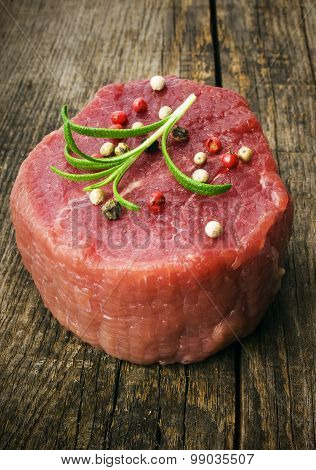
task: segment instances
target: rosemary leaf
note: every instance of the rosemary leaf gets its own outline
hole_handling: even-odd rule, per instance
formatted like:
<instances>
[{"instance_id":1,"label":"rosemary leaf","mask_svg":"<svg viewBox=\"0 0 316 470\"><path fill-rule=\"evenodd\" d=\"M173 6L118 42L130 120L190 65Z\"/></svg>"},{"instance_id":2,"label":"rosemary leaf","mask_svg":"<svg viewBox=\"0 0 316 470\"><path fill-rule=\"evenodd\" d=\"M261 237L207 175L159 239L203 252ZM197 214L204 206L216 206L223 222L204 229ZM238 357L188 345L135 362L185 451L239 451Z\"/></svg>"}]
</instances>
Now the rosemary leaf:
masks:
<instances>
[{"instance_id":1,"label":"rosemary leaf","mask_svg":"<svg viewBox=\"0 0 316 470\"><path fill-rule=\"evenodd\" d=\"M233 186L230 184L216 185L208 184L196 181L184 174L173 162L167 151L167 140L172 128L177 121L177 119L173 119L166 127L163 134L162 139L161 148L167 165L170 171L178 182L184 187L192 192L200 194L206 196L214 196L226 192Z\"/></svg>"},{"instance_id":2,"label":"rosemary leaf","mask_svg":"<svg viewBox=\"0 0 316 470\"><path fill-rule=\"evenodd\" d=\"M101 138L120 139L131 137L140 136L147 134L157 129L163 125L169 118L169 116L164 119L143 127L136 129L120 129L98 128L88 127L79 125L69 120L68 114L67 105L64 105L62 109L62 118L64 122L68 122L71 130L77 133L85 136L89 136L97 138Z\"/></svg>"},{"instance_id":3,"label":"rosemary leaf","mask_svg":"<svg viewBox=\"0 0 316 470\"><path fill-rule=\"evenodd\" d=\"M84 170L92 170L103 169L107 168L107 166L103 164L105 163L95 162L91 162L85 159L82 159L76 158L70 155L70 150L66 145L64 149L64 154L67 161L70 165L76 168Z\"/></svg>"},{"instance_id":4,"label":"rosemary leaf","mask_svg":"<svg viewBox=\"0 0 316 470\"><path fill-rule=\"evenodd\" d=\"M100 172L80 174L72 173L65 172L61 170L54 166L51 166L50 169L56 174L66 179L68 179L74 181L83 181L96 180L108 175L112 173L116 169L111 168Z\"/></svg>"},{"instance_id":5,"label":"rosemary leaf","mask_svg":"<svg viewBox=\"0 0 316 470\"><path fill-rule=\"evenodd\" d=\"M70 150L82 158L90 161L91 162L99 163L103 163L105 167L110 167L114 166L118 163L123 162L128 158L133 151L127 153L121 156L114 157L100 158L95 158L91 156L86 154L79 149L74 140L70 129L69 122L64 122L64 135L66 143Z\"/></svg>"}]
</instances>

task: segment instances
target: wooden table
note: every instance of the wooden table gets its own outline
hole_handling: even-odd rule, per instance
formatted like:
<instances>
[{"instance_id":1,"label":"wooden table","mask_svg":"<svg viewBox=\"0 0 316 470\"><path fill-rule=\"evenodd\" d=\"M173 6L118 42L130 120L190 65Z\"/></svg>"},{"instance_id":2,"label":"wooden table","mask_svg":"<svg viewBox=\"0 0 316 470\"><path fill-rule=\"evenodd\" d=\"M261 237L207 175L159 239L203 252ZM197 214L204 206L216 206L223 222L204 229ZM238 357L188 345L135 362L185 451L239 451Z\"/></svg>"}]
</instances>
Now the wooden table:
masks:
<instances>
[{"instance_id":1,"label":"wooden table","mask_svg":"<svg viewBox=\"0 0 316 470\"><path fill-rule=\"evenodd\" d=\"M315 74L315 45L316 3L312 0L234 0L213 1L203 0L63 0L0 0L1 44L0 58L1 92L0 256L1 260L0 403L0 444L1 448L110 449L310 449L315 447L316 393L315 368L315 271L313 252L315 224ZM15 245L8 207L9 194L20 164L28 153L43 136L61 124L59 111L64 100L72 105L71 112L76 111L89 100L100 86L109 82L149 77L156 73L177 75L234 89L246 97L261 121L279 165L281 175L293 195L296 211L286 273L281 290L261 325L252 336L200 364L140 367L117 360L83 343L60 326L44 307L30 277L24 269Z\"/></svg>"}]
</instances>

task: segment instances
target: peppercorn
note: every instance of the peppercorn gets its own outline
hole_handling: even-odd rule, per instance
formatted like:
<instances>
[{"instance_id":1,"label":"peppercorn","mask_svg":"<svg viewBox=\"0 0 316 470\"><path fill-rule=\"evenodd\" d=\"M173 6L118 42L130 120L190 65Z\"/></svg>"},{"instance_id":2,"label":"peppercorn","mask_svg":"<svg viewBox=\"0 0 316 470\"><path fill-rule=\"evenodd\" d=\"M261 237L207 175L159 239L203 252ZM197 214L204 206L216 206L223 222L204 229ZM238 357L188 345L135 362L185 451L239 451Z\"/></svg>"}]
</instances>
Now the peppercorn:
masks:
<instances>
[{"instance_id":1,"label":"peppercorn","mask_svg":"<svg viewBox=\"0 0 316 470\"><path fill-rule=\"evenodd\" d=\"M210 153L214 154L218 152L221 148L222 147L220 139L214 136L210 136L205 143L206 148Z\"/></svg>"},{"instance_id":2,"label":"peppercorn","mask_svg":"<svg viewBox=\"0 0 316 470\"><path fill-rule=\"evenodd\" d=\"M202 169L198 169L194 171L192 175L192 179L199 182L206 183L209 178L209 174L206 170Z\"/></svg>"},{"instance_id":3,"label":"peppercorn","mask_svg":"<svg viewBox=\"0 0 316 470\"><path fill-rule=\"evenodd\" d=\"M130 149L129 149L128 145L123 142L121 142L116 146L114 151L115 155L119 156L124 154L125 153L129 152Z\"/></svg>"},{"instance_id":4,"label":"peppercorn","mask_svg":"<svg viewBox=\"0 0 316 470\"><path fill-rule=\"evenodd\" d=\"M118 201L112 200L107 201L102 207L101 210L104 216L109 220L116 220L120 218L122 212L122 208Z\"/></svg>"},{"instance_id":5,"label":"peppercorn","mask_svg":"<svg viewBox=\"0 0 316 470\"><path fill-rule=\"evenodd\" d=\"M113 152L115 147L113 143L108 141L103 144L100 149L100 154L103 156L108 156L112 155Z\"/></svg>"},{"instance_id":6,"label":"peppercorn","mask_svg":"<svg viewBox=\"0 0 316 470\"><path fill-rule=\"evenodd\" d=\"M238 154L239 158L245 162L249 162L251 159L253 154L253 150L251 148L244 146L238 150Z\"/></svg>"},{"instance_id":7,"label":"peppercorn","mask_svg":"<svg viewBox=\"0 0 316 470\"><path fill-rule=\"evenodd\" d=\"M225 154L221 156L222 165L225 167L229 169L235 168L238 164L239 162L238 155L234 153L229 153L231 154Z\"/></svg>"},{"instance_id":8,"label":"peppercorn","mask_svg":"<svg viewBox=\"0 0 316 470\"><path fill-rule=\"evenodd\" d=\"M163 210L165 203L165 197L163 193L159 191L154 191L151 196L148 204L148 208L151 212L156 213L160 212Z\"/></svg>"},{"instance_id":9,"label":"peppercorn","mask_svg":"<svg viewBox=\"0 0 316 470\"><path fill-rule=\"evenodd\" d=\"M199 152L194 155L194 163L198 165L203 165L206 161L207 157L205 153L203 152Z\"/></svg>"},{"instance_id":10,"label":"peppercorn","mask_svg":"<svg viewBox=\"0 0 316 470\"><path fill-rule=\"evenodd\" d=\"M164 77L157 75L155 76L153 76L150 80L150 84L153 90L161 90L165 87L166 83Z\"/></svg>"},{"instance_id":11,"label":"peppercorn","mask_svg":"<svg viewBox=\"0 0 316 470\"><path fill-rule=\"evenodd\" d=\"M133 123L132 128L133 129L137 129L145 126L144 125L142 122L137 121Z\"/></svg>"},{"instance_id":12,"label":"peppercorn","mask_svg":"<svg viewBox=\"0 0 316 470\"><path fill-rule=\"evenodd\" d=\"M171 135L174 140L179 142L187 140L189 134L187 129L179 126L178 127L174 127L172 130Z\"/></svg>"},{"instance_id":13,"label":"peppercorn","mask_svg":"<svg viewBox=\"0 0 316 470\"><path fill-rule=\"evenodd\" d=\"M211 221L210 221L206 224L205 229L206 235L211 238L217 238L221 235L222 231L222 227L220 223L218 221L214 220L213 220Z\"/></svg>"},{"instance_id":14,"label":"peppercorn","mask_svg":"<svg viewBox=\"0 0 316 470\"><path fill-rule=\"evenodd\" d=\"M102 189L100 188L96 188L91 191L89 195L90 200L93 205L99 205L104 199L104 193Z\"/></svg>"},{"instance_id":15,"label":"peppercorn","mask_svg":"<svg viewBox=\"0 0 316 470\"><path fill-rule=\"evenodd\" d=\"M147 103L144 99L140 97L141 98L136 98L133 103L133 110L138 113L145 112L147 109Z\"/></svg>"},{"instance_id":16,"label":"peppercorn","mask_svg":"<svg viewBox=\"0 0 316 470\"><path fill-rule=\"evenodd\" d=\"M172 114L173 111L171 107L167 106L162 106L164 107L161 107L158 114L160 119L164 119Z\"/></svg>"},{"instance_id":17,"label":"peppercorn","mask_svg":"<svg viewBox=\"0 0 316 470\"><path fill-rule=\"evenodd\" d=\"M145 152L149 153L153 153L157 151L159 148L159 143L157 140L153 142L145 151ZM144 139L140 142L142 143L145 142L146 139Z\"/></svg>"},{"instance_id":18,"label":"peppercorn","mask_svg":"<svg viewBox=\"0 0 316 470\"><path fill-rule=\"evenodd\" d=\"M111 118L113 124L121 124L121 125L125 124L127 120L127 116L125 112L121 111L116 111L112 113Z\"/></svg>"}]
</instances>

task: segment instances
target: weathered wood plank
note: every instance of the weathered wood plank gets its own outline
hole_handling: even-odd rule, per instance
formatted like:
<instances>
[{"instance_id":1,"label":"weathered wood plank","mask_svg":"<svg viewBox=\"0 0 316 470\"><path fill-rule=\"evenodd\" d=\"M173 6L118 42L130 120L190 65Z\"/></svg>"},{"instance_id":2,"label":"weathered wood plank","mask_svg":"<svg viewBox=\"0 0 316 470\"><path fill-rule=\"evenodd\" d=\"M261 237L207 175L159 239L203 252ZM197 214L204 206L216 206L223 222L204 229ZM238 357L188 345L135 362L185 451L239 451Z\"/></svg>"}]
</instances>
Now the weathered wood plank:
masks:
<instances>
[{"instance_id":1,"label":"weathered wood plank","mask_svg":"<svg viewBox=\"0 0 316 470\"><path fill-rule=\"evenodd\" d=\"M71 104L71 112L79 109L103 83L147 77L157 72L175 74L213 83L213 55L209 25L209 5L207 0L184 0L156 2L152 0L137 0L137 7L143 14L136 15L129 0L112 1L96 0L88 1L66 0L58 5L51 0L15 0L1 4L2 47L0 53L1 74L0 121L2 132L0 186L0 231L1 286L0 341L0 447L7 448L218 448L232 447L235 405L234 400L234 347L198 366L140 367L115 360L84 344L60 327L45 309L28 274L24 270L16 250L8 209L8 196L20 164L35 144L48 132L60 125L59 110L64 100Z\"/></svg>"},{"instance_id":2,"label":"weathered wood plank","mask_svg":"<svg viewBox=\"0 0 316 470\"><path fill-rule=\"evenodd\" d=\"M120 362L83 344L59 326L44 308L29 276L25 273L15 247L8 212L8 195L20 163L42 136L60 124L59 109L65 98L76 111L89 99L100 85L107 82L149 76L154 72L171 73L212 83L214 74L208 1L136 1L145 15L131 15L129 0L116 2L96 0L85 2L66 0L56 9L56 2L23 0L6 3L1 12L2 48L0 52L1 76L1 106L0 123L2 131L0 187L1 330L0 339L0 448L230 448L238 446L245 448L310 448L315 446L315 386L314 363L315 334L313 308L315 304L313 246L314 235L311 220L315 189L312 177L315 171L312 143L315 121L313 113L313 74L315 9L310 2L264 2L259 5L243 1L237 4L229 1L218 4L219 32L223 82L248 97L261 120L278 159L283 178L290 185L296 206L295 228L290 248L288 271L281 293L257 333L245 341L236 364L233 353L239 346L230 348L204 363L190 366L140 367Z\"/></svg>"},{"instance_id":3,"label":"weathered wood plank","mask_svg":"<svg viewBox=\"0 0 316 470\"><path fill-rule=\"evenodd\" d=\"M223 353L220 361L212 359L194 367L186 367L178 365L170 367L140 368L123 363L122 370L124 381L118 392L117 410L114 416L112 433L110 443L111 447L162 448L222 448L233 445L233 430L235 412L234 395L235 386L234 379L234 357L232 348ZM155 50L164 51L161 58L160 71L164 74L177 74L183 77L213 84L213 53L211 45L209 5L205 0L197 2L187 0L175 2L169 1L150 4L151 15L156 20L147 27L151 35L156 38ZM142 62L138 62L139 75L144 74ZM208 392L209 387L214 393L211 398ZM222 393L222 389L228 390L227 395ZM203 422L203 427L196 424Z\"/></svg>"},{"instance_id":4,"label":"weathered wood plank","mask_svg":"<svg viewBox=\"0 0 316 470\"><path fill-rule=\"evenodd\" d=\"M315 269L313 247L315 236L315 154L313 147L315 132L315 81L312 62L315 52L312 48L312 31L315 26L316 5L311 2L285 1L268 1L259 2L242 0L238 2L228 1L218 3L218 25L223 85L234 89L247 97L260 119L279 164L281 175L288 185L293 196L295 207L295 218L286 274L281 291L265 319L255 334L243 342L244 348L240 349L241 365L240 418L240 434L238 444L241 448L298 449L315 448L315 288Z\"/></svg>"}]
</instances>

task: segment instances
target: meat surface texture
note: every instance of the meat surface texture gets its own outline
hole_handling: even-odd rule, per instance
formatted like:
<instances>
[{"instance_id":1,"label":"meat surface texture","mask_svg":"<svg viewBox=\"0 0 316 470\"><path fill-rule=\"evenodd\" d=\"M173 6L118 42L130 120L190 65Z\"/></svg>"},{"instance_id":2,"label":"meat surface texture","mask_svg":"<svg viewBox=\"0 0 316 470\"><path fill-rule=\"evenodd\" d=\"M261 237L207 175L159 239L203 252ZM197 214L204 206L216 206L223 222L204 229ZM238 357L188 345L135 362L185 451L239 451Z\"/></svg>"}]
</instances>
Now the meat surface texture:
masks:
<instances>
[{"instance_id":1,"label":"meat surface texture","mask_svg":"<svg viewBox=\"0 0 316 470\"><path fill-rule=\"evenodd\" d=\"M103 217L99 206L93 206L82 189L86 184L62 179L50 171L50 164L71 172L77 171L67 164L63 155L64 141L62 129L53 132L44 138L22 164L11 194L11 209L18 247L46 305L59 322L86 342L102 348L111 355L137 363L188 363L202 360L254 330L280 286L284 257L292 221L292 205L258 121L243 98L230 90L203 85L174 77L167 77L164 91L152 91L148 80L109 85L100 89L93 99L73 120L79 124L96 127L109 127L111 114L114 110L124 110L128 117L128 128L137 120L147 124L157 121L159 109L166 104L175 110L191 92L197 95L196 101L178 124L189 130L189 142L168 142L173 160L182 171L189 175L196 169L193 159L195 152L204 151L204 142L211 134L219 137L223 145L219 155L209 155L204 167L216 184L230 182L234 186L227 193L213 197L205 197L189 192L177 183L167 168L161 152L143 154L120 182L120 193L143 208L137 212L124 210L120 220L109 221ZM238 150L243 145L254 150L252 160L225 173L221 172L220 154ZM90 154L97 153L104 140L73 134L80 149ZM162 191L166 199L165 209L159 214L152 214L146 207L151 195L156 190ZM209 220L219 220L224 230L218 239L207 238L204 228ZM136 114L131 106L136 97L144 97L149 107L145 113ZM126 139L130 147L137 146L142 138ZM107 187L105 197L112 198L112 188Z\"/></svg>"}]
</instances>

